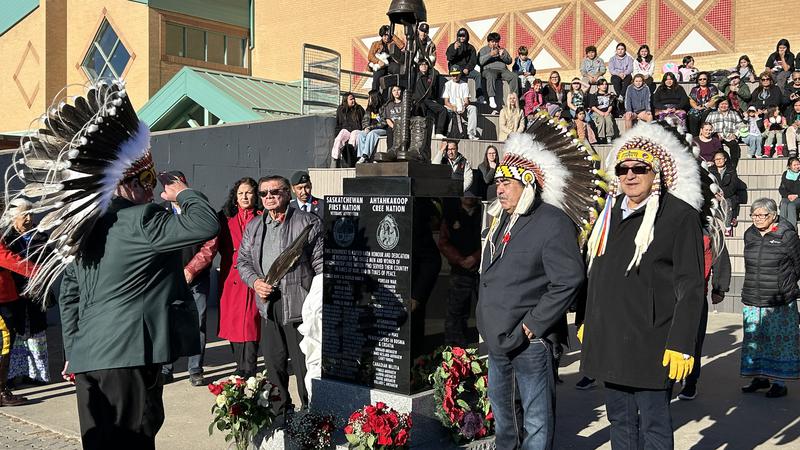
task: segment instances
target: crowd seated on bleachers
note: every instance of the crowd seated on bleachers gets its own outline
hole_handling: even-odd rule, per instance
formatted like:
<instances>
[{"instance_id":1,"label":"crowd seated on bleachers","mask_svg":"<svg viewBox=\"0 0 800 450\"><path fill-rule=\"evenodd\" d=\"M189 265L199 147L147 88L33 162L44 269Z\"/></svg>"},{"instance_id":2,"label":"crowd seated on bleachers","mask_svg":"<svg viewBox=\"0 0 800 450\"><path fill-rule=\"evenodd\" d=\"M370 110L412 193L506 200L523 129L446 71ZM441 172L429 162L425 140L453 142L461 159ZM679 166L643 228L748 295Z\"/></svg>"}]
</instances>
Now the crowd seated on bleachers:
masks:
<instances>
[{"instance_id":1,"label":"crowd seated on bleachers","mask_svg":"<svg viewBox=\"0 0 800 450\"><path fill-rule=\"evenodd\" d=\"M600 57L595 46L587 46L577 74L566 84L558 71L551 71L545 80L536 77L537 72L525 46L518 47L516 57L502 46L501 37L497 32L488 33L487 44L478 51L470 42L469 30L461 27L446 52L448 77L441 77L433 67L437 52L428 34L429 26L424 22L417 29L422 46L414 56L416 78L413 87L414 115L429 117L429 135L436 139L455 138L479 139L484 132L478 126L479 114L498 114L497 140L502 142L512 132L523 129L537 111L543 110L556 117L568 121L580 138L591 144L609 142L638 121L664 120L689 132L705 148L704 155L710 159L716 150L725 149L728 162L735 168L741 156L740 144L746 146L748 158L797 155L800 114L800 67L787 39L781 39L765 64L765 70L759 75L747 55L740 56L735 66L725 70L704 70L697 67L693 55L683 57L680 64L663 60L663 75L659 84L653 81L657 58L645 43L633 54L628 54L626 43L619 43L607 63ZM399 100L403 94L400 87L380 86L380 76L396 73L405 57L405 42L392 34L390 27L384 25L380 30L381 40L371 45L369 59L374 73L373 88L387 104L379 113L367 108L362 129L352 130L355 117L337 124L337 136L332 154L344 145L354 146L362 160L369 162L378 136L392 133L394 120L390 115L399 113ZM710 128L706 132L700 128L705 122Z\"/></svg>"}]
</instances>

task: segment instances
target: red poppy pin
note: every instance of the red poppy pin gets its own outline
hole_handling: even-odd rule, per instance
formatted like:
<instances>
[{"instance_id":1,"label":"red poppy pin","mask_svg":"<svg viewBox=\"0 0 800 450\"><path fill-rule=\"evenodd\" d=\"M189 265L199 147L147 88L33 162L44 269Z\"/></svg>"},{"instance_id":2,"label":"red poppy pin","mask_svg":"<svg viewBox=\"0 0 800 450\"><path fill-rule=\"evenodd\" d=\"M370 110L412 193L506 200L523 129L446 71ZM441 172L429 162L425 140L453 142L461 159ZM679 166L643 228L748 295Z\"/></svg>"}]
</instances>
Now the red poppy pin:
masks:
<instances>
[{"instance_id":1,"label":"red poppy pin","mask_svg":"<svg viewBox=\"0 0 800 450\"><path fill-rule=\"evenodd\" d=\"M318 204L318 200L314 199L315 200L312 200L311 204L316 206Z\"/></svg>"},{"instance_id":2,"label":"red poppy pin","mask_svg":"<svg viewBox=\"0 0 800 450\"><path fill-rule=\"evenodd\" d=\"M510 238L510 232L509 234L508 232L504 234L502 241L505 245L506 244L509 242Z\"/></svg>"}]
</instances>

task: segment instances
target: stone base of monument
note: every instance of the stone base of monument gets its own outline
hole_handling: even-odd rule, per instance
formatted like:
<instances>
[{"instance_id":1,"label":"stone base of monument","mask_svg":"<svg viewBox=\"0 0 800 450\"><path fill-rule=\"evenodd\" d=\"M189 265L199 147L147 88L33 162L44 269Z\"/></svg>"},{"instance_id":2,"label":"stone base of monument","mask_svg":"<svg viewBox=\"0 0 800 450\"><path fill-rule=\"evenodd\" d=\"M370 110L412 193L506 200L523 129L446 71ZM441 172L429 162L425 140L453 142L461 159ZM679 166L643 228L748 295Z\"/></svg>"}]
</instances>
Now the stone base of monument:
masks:
<instances>
[{"instance_id":1,"label":"stone base of monument","mask_svg":"<svg viewBox=\"0 0 800 450\"><path fill-rule=\"evenodd\" d=\"M410 413L412 417L411 448L420 450L431 449L439 450L463 448L474 450L489 450L495 448L493 437L461 446L454 444L448 434L434 414L435 407L432 389L411 395L404 395L333 380L321 379L313 379L312 384L312 395L311 408L322 413L331 414L346 421L350 414L366 405L382 402L401 413ZM337 449L347 449L347 442L340 429L333 439Z\"/></svg>"}]
</instances>

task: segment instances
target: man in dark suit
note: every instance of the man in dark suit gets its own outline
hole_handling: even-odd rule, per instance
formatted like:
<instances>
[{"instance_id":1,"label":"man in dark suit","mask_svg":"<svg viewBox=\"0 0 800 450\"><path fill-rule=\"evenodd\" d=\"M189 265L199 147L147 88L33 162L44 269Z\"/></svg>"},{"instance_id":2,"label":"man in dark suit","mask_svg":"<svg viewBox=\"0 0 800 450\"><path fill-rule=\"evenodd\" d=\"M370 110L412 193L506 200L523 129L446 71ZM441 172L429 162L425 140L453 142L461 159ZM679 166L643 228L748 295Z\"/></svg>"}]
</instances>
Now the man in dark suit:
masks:
<instances>
[{"instance_id":1,"label":"man in dark suit","mask_svg":"<svg viewBox=\"0 0 800 450\"><path fill-rule=\"evenodd\" d=\"M290 181L292 189L295 195L295 199L290 202L290 207L299 209L305 212L313 213L321 219L324 219L325 209L325 203L323 199L315 198L312 194L312 185L309 174L305 171L297 171L292 176Z\"/></svg>"},{"instance_id":2,"label":"man in dark suit","mask_svg":"<svg viewBox=\"0 0 800 450\"><path fill-rule=\"evenodd\" d=\"M477 316L478 330L488 346L489 370L489 396L496 423L496 448L551 449L553 444L555 416L555 355L561 342L566 338L566 313L585 278L585 266L579 250L575 225L564 211L542 200L541 190L531 168L539 165L529 160L524 166L522 156L507 154L500 169L508 176L495 178L498 198L487 211L493 219L487 234L482 257ZM521 411L515 407L517 394L521 405Z\"/></svg>"},{"instance_id":3,"label":"man in dark suit","mask_svg":"<svg viewBox=\"0 0 800 450\"><path fill-rule=\"evenodd\" d=\"M184 277L180 249L207 241L217 234L219 225L216 213L203 195L188 188L182 181L175 179L164 186L163 200L178 203L183 214L175 215L152 203L155 174L151 163L147 168L126 176L119 184L107 212L98 219L77 258L65 269L59 301L67 365L65 372L74 373L83 449L155 449L155 436L164 421L161 366L180 357L199 353L197 310Z\"/></svg>"}]
</instances>

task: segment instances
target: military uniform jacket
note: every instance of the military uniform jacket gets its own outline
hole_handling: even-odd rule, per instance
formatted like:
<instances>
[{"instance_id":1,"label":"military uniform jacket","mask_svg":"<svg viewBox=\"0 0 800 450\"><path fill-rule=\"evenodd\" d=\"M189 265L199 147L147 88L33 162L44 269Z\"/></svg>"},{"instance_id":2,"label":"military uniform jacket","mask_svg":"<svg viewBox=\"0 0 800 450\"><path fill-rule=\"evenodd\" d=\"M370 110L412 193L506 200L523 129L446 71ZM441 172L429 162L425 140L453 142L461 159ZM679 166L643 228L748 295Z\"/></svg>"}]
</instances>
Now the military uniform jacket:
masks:
<instances>
[{"instance_id":1,"label":"military uniform jacket","mask_svg":"<svg viewBox=\"0 0 800 450\"><path fill-rule=\"evenodd\" d=\"M310 210L305 212L311 213L324 220L325 210L325 200L311 196L308 203L310 207ZM299 203L296 198L290 201L289 206L296 209L301 209Z\"/></svg>"},{"instance_id":2,"label":"military uniform jacket","mask_svg":"<svg viewBox=\"0 0 800 450\"><path fill-rule=\"evenodd\" d=\"M180 357L199 353L198 325L196 305L184 279L180 249L206 241L217 235L219 225L216 213L202 194L187 188L177 196L183 214L175 215L155 204L136 205L122 198L115 198L109 209L96 223L83 251L65 271L61 287L60 306L64 347L71 372L78 373L96 370L140 366L148 364L170 362Z\"/></svg>"},{"instance_id":3,"label":"military uniform jacket","mask_svg":"<svg viewBox=\"0 0 800 450\"><path fill-rule=\"evenodd\" d=\"M621 203L625 197L620 197L612 210L610 230L605 254L594 259L588 278L588 289L580 370L587 376L611 383L643 389L664 389L669 386L668 371L662 364L665 348L693 356L704 296L704 257L702 231L699 214L687 204L674 196L667 194L661 196L661 203L654 227L654 236L638 267L632 268L629 274L624 273L634 254L634 238L642 222L645 206L622 220Z\"/></svg>"}]
</instances>

